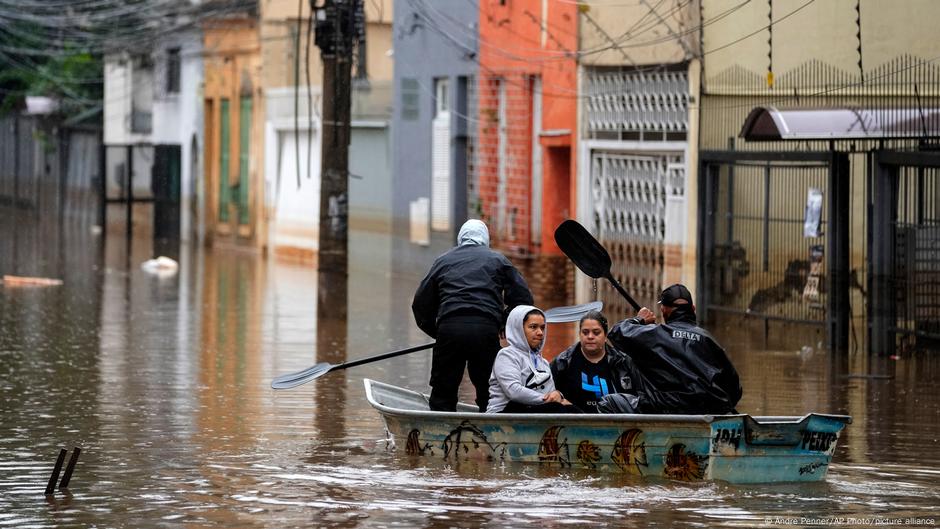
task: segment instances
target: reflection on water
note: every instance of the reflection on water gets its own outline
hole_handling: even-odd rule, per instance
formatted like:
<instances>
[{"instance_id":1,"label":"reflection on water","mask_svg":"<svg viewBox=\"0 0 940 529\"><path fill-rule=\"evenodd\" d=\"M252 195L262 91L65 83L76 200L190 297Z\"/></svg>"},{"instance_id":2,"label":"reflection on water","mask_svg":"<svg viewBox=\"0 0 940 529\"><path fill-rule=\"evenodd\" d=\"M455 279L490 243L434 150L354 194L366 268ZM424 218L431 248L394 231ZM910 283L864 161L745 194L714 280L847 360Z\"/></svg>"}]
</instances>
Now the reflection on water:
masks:
<instances>
[{"instance_id":1,"label":"reflection on water","mask_svg":"<svg viewBox=\"0 0 940 529\"><path fill-rule=\"evenodd\" d=\"M410 320L410 296L424 270L392 271L388 236L353 232L346 347L324 351L318 338L337 332L328 318L317 318L318 279L313 266L270 262L240 250L199 251L181 246L179 275L159 280L138 269L153 249L136 243L128 254L123 239L105 241L78 226L62 232L40 228L0 212L0 272L61 278L62 287L0 287L0 527L117 526L179 527L348 526L565 526L603 523L629 527L688 525L756 526L769 517L930 517L939 501L940 366L934 357L887 360L854 357L846 367L834 367L825 354L795 350L761 352L724 329L716 329L738 365L746 392L739 409L756 414L801 414L810 410L854 415L824 484L737 487L720 483L687 484L524 465L456 464L387 452L382 420L365 402L361 380L365 376L426 391L431 354L425 351L329 374L306 386L279 392L268 389L271 378L324 361L336 363L427 341ZM45 500L42 493L59 447L84 448L70 491ZM31 230L57 241L51 248L22 237ZM468 385L461 397L473 399ZM876 373L883 377L844 376Z\"/></svg>"}]
</instances>

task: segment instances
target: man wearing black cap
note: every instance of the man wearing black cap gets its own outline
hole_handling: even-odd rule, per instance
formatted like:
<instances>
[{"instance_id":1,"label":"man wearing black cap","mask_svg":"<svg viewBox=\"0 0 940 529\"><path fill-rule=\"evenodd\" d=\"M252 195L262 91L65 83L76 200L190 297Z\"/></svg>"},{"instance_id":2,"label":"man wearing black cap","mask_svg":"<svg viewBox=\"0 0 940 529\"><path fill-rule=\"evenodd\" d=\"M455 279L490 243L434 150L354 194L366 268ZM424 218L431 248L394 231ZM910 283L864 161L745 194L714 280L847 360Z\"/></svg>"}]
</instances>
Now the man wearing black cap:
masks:
<instances>
[{"instance_id":1,"label":"man wearing black cap","mask_svg":"<svg viewBox=\"0 0 940 529\"><path fill-rule=\"evenodd\" d=\"M616 347L631 357L644 380L634 395L610 395L597 406L601 411L618 412L678 414L719 414L732 413L742 394L738 374L723 349L708 332L698 326L691 294L684 285L675 284L663 290L659 302L664 321L663 325L656 325L654 312L643 306L635 317L621 321L611 329L607 339Z\"/></svg>"}]
</instances>

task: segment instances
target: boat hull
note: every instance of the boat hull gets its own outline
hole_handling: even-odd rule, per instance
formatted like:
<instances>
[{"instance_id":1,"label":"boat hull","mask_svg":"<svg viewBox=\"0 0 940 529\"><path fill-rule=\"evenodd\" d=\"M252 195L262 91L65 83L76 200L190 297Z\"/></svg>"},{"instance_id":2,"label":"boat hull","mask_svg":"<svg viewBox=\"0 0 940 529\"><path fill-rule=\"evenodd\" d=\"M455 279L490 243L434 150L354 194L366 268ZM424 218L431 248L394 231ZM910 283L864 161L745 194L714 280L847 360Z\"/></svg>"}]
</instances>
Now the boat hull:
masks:
<instances>
[{"instance_id":1,"label":"boat hull","mask_svg":"<svg viewBox=\"0 0 940 529\"><path fill-rule=\"evenodd\" d=\"M684 481L721 480L733 483L808 482L824 480L840 434L851 418L846 416L811 414L801 417L753 417L746 415L704 416L678 415L596 415L480 414L463 404L457 413L428 411L426 396L393 386L366 379L367 397L383 418L395 445L411 455L441 458L446 460L471 459L487 461L513 461L592 469Z\"/></svg>"}]
</instances>

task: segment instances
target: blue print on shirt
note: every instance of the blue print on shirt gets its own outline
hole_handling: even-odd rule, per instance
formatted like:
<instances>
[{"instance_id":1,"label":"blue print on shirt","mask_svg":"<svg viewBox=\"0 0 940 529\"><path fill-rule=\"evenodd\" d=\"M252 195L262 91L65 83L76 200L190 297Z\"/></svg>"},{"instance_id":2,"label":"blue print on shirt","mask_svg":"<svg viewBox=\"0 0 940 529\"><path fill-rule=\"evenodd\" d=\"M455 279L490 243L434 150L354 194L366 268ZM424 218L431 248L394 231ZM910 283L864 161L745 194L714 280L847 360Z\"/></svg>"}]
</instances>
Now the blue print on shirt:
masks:
<instances>
[{"instance_id":1,"label":"blue print on shirt","mask_svg":"<svg viewBox=\"0 0 940 529\"><path fill-rule=\"evenodd\" d=\"M582 384L582 390L593 392L596 396L599 399L608 394L609 392L606 380L594 374L592 381L589 382L587 374L582 372L581 374Z\"/></svg>"}]
</instances>

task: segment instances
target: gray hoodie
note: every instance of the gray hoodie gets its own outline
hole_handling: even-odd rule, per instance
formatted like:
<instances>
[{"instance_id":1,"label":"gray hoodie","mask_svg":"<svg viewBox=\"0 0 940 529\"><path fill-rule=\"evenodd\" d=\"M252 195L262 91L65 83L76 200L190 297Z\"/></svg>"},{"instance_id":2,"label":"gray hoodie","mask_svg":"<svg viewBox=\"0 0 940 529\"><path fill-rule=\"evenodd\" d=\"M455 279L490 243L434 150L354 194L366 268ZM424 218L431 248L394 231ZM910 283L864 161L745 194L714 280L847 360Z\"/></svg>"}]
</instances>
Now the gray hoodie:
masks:
<instances>
[{"instance_id":1,"label":"gray hoodie","mask_svg":"<svg viewBox=\"0 0 940 529\"><path fill-rule=\"evenodd\" d=\"M533 352L528 345L523 326L525 315L536 308L529 305L521 305L514 308L509 315L506 326L506 337L510 345L500 350L496 357L489 381L489 400L486 413L497 413L503 410L510 401L528 405L544 404L542 397L555 389L551 374L549 363L541 356L540 352L545 343L544 339L538 350L534 351L537 364L533 363ZM544 382L538 383L533 382L545 377Z\"/></svg>"},{"instance_id":2,"label":"gray hoodie","mask_svg":"<svg viewBox=\"0 0 940 529\"><path fill-rule=\"evenodd\" d=\"M488 229L485 223L476 219L470 219L464 223L458 233L457 242L458 247L468 245L489 246L489 234Z\"/></svg>"}]
</instances>

